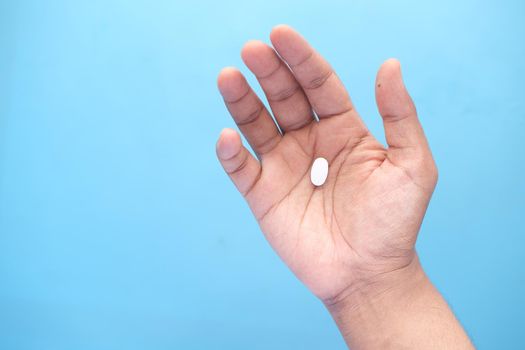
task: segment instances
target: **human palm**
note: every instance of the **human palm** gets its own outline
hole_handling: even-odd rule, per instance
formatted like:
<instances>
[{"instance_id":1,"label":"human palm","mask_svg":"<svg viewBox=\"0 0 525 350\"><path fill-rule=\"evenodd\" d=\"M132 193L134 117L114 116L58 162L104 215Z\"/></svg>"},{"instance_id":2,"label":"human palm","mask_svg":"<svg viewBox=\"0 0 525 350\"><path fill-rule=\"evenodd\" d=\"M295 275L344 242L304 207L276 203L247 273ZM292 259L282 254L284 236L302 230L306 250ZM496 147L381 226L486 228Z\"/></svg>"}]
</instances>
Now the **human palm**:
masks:
<instances>
[{"instance_id":1,"label":"human palm","mask_svg":"<svg viewBox=\"0 0 525 350\"><path fill-rule=\"evenodd\" d=\"M380 69L376 83L376 97L380 113L383 117L388 148L384 147L371 135L355 110L344 87L329 65L297 32L286 26L277 26L270 35L275 50L259 41L248 42L241 55L249 69L255 74L269 102L275 121L249 86L240 72L232 68L225 68L219 76L218 85L231 114L258 157L254 157L242 145L239 135L231 129L224 130L217 144L217 154L223 166L247 201L271 245L290 268L316 295L326 302L337 302L359 284L379 275L408 266L414 257L415 240L436 180L435 166L412 102L403 85L398 61L388 60ZM322 186L316 187L310 181L310 169L314 159L325 157L329 164L328 178Z\"/></svg>"}]
</instances>

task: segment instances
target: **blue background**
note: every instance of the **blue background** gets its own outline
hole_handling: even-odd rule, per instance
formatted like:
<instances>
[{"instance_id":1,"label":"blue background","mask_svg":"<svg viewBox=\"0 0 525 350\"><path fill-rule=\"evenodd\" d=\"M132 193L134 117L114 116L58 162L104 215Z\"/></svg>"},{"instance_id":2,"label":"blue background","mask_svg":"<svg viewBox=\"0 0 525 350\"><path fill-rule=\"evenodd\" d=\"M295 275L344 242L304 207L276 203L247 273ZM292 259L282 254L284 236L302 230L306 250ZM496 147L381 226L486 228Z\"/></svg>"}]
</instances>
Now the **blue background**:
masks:
<instances>
[{"instance_id":1,"label":"blue background","mask_svg":"<svg viewBox=\"0 0 525 350\"><path fill-rule=\"evenodd\" d=\"M391 56L399 58L440 169L440 181L421 232L418 248L426 270L450 303L476 344L482 349L517 349L523 338L525 306L524 154L522 149L525 126L524 68L525 4L521 1L326 1L318 2L265 0L206 2L104 0L68 1L1 0L0 9L0 349L344 349L344 344L324 307L297 281L267 245L250 213L215 159L214 143L221 128L233 125L216 90L215 78L222 65L241 65L239 50L246 39L266 39L273 24L288 23L300 30L332 63L348 87L356 105L373 132L383 141L382 131L373 96L375 72L382 61Z\"/></svg>"}]
</instances>

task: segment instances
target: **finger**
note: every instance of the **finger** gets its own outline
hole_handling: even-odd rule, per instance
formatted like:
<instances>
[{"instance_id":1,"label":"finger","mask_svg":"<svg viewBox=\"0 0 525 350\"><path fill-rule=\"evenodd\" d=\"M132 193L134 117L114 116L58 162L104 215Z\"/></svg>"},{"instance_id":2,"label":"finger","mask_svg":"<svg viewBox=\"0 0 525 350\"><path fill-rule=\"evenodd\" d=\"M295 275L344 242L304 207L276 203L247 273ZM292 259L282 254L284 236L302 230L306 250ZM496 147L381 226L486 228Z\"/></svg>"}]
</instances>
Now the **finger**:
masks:
<instances>
[{"instance_id":1,"label":"finger","mask_svg":"<svg viewBox=\"0 0 525 350\"><path fill-rule=\"evenodd\" d=\"M275 117L281 129L285 132L301 128L314 120L312 109L306 97L304 92L290 70L271 47L259 41L250 41L243 48L241 55L244 61L247 66L257 78L266 96Z\"/></svg>"},{"instance_id":2,"label":"finger","mask_svg":"<svg viewBox=\"0 0 525 350\"><path fill-rule=\"evenodd\" d=\"M376 80L376 99L379 112L383 119L385 131L386 139L389 146L395 148L410 148L427 149L426 139L418 119L416 110L414 104L405 87L402 78L399 61L393 59L388 59L379 69Z\"/></svg>"},{"instance_id":3,"label":"finger","mask_svg":"<svg viewBox=\"0 0 525 350\"><path fill-rule=\"evenodd\" d=\"M239 134L235 131L231 129L224 129L220 135L216 145L216 150L218 158L225 171L229 176L241 194L246 197L257 182L260 176L261 170L260 164L242 144Z\"/></svg>"},{"instance_id":4,"label":"finger","mask_svg":"<svg viewBox=\"0 0 525 350\"><path fill-rule=\"evenodd\" d=\"M220 73L218 79L218 87L229 111L239 128L255 152L260 156L270 151L277 145L281 138L281 135L276 125L268 111L254 92L250 87L242 74L236 68L225 68Z\"/></svg>"},{"instance_id":5,"label":"finger","mask_svg":"<svg viewBox=\"0 0 525 350\"><path fill-rule=\"evenodd\" d=\"M316 52L300 34L290 27L285 25L279 25L272 30L271 39L273 45L278 53L290 67L297 80L305 92L311 105L320 119L336 116L347 115L357 120L362 123L357 115L353 110L353 106L350 98L342 83L329 64L320 54Z\"/></svg>"},{"instance_id":6,"label":"finger","mask_svg":"<svg viewBox=\"0 0 525 350\"><path fill-rule=\"evenodd\" d=\"M409 169L418 170L429 170L435 172L433 159L422 127L418 118L415 106L403 82L399 61L392 59L388 59L380 68L377 75L376 84L376 100L379 112L383 119L386 140L389 147L389 157L396 163L407 166Z\"/></svg>"}]
</instances>

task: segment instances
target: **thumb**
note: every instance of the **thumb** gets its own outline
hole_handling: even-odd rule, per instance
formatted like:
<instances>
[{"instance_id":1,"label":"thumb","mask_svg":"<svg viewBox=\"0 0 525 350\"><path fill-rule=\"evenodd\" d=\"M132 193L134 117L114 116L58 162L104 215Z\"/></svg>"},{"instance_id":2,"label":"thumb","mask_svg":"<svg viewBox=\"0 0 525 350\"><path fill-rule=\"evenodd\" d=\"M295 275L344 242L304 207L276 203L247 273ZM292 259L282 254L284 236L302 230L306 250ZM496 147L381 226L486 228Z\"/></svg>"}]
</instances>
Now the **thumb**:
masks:
<instances>
[{"instance_id":1,"label":"thumb","mask_svg":"<svg viewBox=\"0 0 525 350\"><path fill-rule=\"evenodd\" d=\"M375 86L377 106L383 121L388 150L389 159L397 166L404 168L413 179L420 178L429 184L436 181L437 173L433 159L422 127L417 116L416 108L403 82L399 61L395 59L389 59L383 63L378 72Z\"/></svg>"}]
</instances>

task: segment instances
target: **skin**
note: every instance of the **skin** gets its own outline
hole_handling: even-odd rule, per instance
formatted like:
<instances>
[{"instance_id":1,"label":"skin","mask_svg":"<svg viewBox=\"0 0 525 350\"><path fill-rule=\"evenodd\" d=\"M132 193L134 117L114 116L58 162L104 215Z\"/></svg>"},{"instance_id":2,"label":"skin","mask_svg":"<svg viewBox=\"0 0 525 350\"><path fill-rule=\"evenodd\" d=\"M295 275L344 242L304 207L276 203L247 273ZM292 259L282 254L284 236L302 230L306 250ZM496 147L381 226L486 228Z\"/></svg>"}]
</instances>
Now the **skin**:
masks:
<instances>
[{"instance_id":1,"label":"skin","mask_svg":"<svg viewBox=\"0 0 525 350\"><path fill-rule=\"evenodd\" d=\"M253 156L242 144L239 133L231 129L223 129L217 144L217 155L223 167L247 202L270 244L294 273L326 306L333 316L349 346L353 348L472 348L466 335L445 302L423 272L414 247L423 218L437 180L437 170L413 103L403 83L399 61L388 59L378 71L375 87L377 105L384 122L387 147L378 142L363 123L341 81L327 62L307 42L301 35L288 26L280 25L273 29L270 36L273 47L259 41L250 41L243 48L241 54L244 63L257 78L270 105L271 112L267 110L237 69L229 67L222 70L218 78L218 86L229 112L257 156ZM315 187L310 180L310 168L316 157L325 157L329 163L329 176L323 186Z\"/></svg>"}]
</instances>

